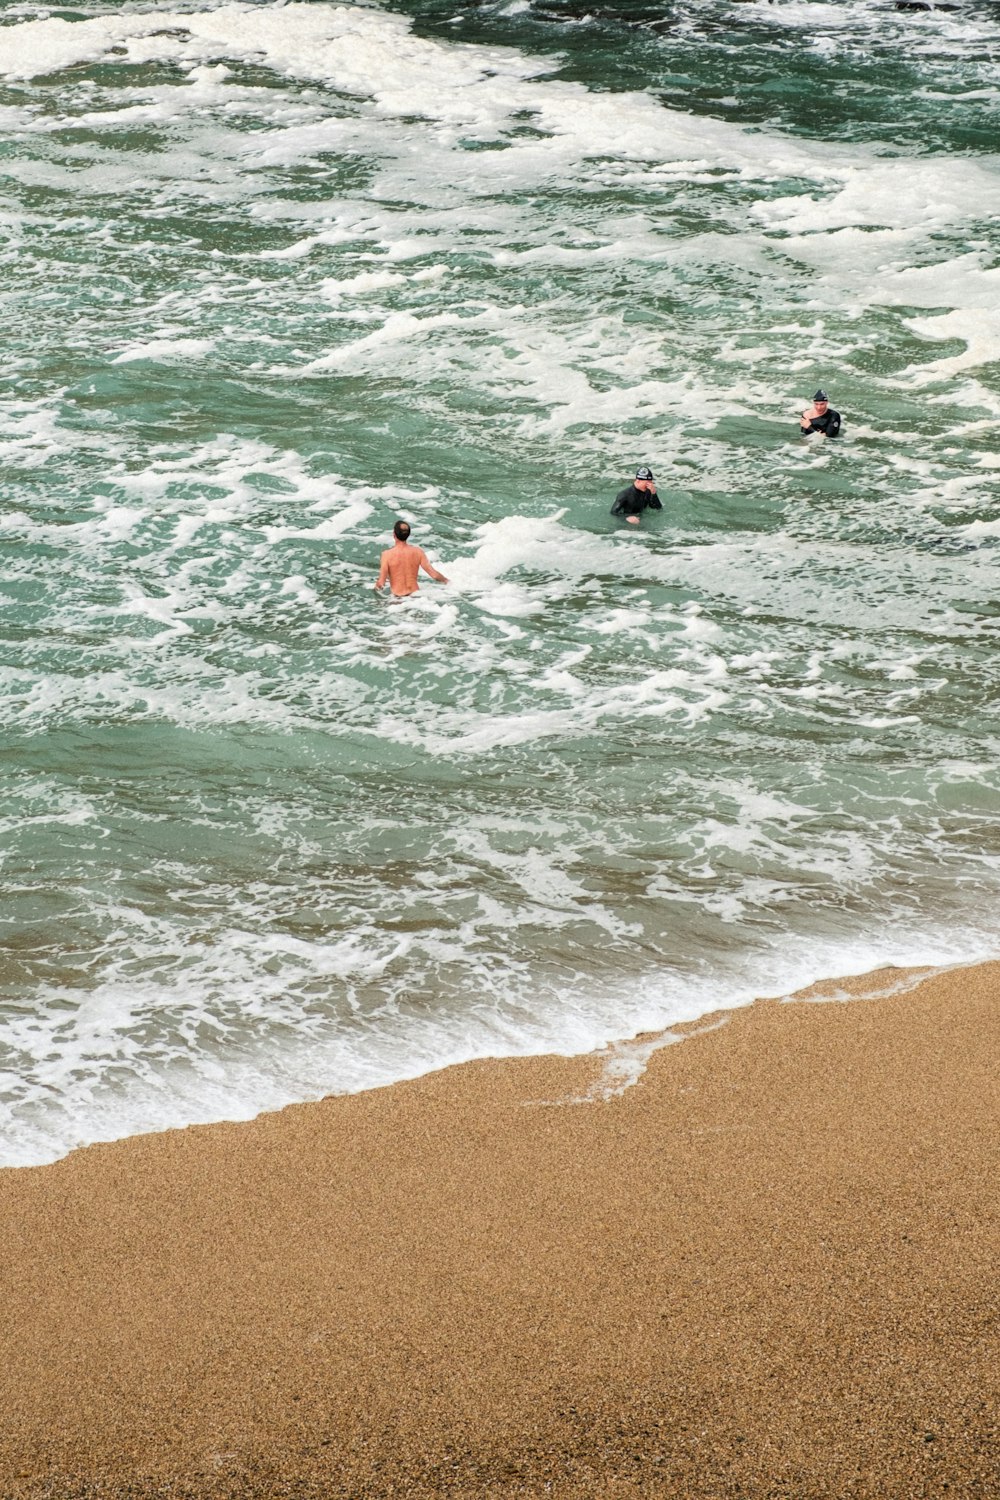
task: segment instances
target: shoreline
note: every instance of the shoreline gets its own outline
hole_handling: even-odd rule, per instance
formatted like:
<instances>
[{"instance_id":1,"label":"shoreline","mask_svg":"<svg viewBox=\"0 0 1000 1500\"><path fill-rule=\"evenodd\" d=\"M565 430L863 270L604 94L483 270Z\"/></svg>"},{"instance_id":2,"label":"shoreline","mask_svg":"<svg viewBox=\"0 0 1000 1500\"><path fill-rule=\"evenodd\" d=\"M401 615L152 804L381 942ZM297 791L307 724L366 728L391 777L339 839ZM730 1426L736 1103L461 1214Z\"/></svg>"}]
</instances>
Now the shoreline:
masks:
<instances>
[{"instance_id":1,"label":"shoreline","mask_svg":"<svg viewBox=\"0 0 1000 1500\"><path fill-rule=\"evenodd\" d=\"M642 1025L635 1031L622 1030L604 1040L570 1050L564 1037L536 1035L527 1039L526 1050L502 1050L502 1039L496 1036L458 1048L452 1057L429 1056L416 1035L418 1062L386 1070L375 1069L376 1076L360 1083L325 1080L313 1091L268 1091L269 1078L262 1079L265 1102L251 1102L243 1091L204 1110L184 1082L185 1109L139 1109L137 1119L118 1119L116 1133L102 1134L93 1119L86 1137L57 1145L46 1123L37 1133L34 1152L23 1145L0 1155L0 1172L48 1167L92 1146L110 1145L144 1136L226 1124L250 1123L262 1115L337 1098L391 1088L482 1061L513 1062L533 1057L602 1058L612 1070L618 1061L682 1038L692 1030L725 1023L727 1017L770 999L780 1002L810 998L833 1001L874 998L908 988L925 976L978 967L1000 959L1000 953L983 958L898 963L890 961L832 979L824 977L761 993L749 988L726 992L719 1004L700 996L703 1006L682 1006L679 1020ZM170 1095L169 1081L162 1075L155 1088L158 1096ZM641 1076L641 1072L624 1065L621 1072ZM884 976L892 976L889 988L881 988Z\"/></svg>"},{"instance_id":2,"label":"shoreline","mask_svg":"<svg viewBox=\"0 0 1000 1500\"><path fill-rule=\"evenodd\" d=\"M406 1082L257 1117L86 1146L49 1165L0 1170L0 1246L7 1271L0 1348L0 1492L6 1500L390 1495L776 1497L1000 1494L1000 1304L998 1300L1000 1143L1000 963L931 971L880 970L686 1023L681 1047L650 1037L637 1083L599 1092L609 1053L467 1062ZM901 982L864 1004L816 1004L890 974Z\"/></svg>"}]
</instances>

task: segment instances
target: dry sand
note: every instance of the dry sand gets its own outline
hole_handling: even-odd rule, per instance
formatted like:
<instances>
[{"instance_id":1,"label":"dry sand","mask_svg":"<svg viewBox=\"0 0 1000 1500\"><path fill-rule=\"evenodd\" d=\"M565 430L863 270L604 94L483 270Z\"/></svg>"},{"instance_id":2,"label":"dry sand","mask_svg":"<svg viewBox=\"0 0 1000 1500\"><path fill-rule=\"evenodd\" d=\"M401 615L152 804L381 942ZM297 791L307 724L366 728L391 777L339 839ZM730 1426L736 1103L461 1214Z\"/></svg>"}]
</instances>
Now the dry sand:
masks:
<instances>
[{"instance_id":1,"label":"dry sand","mask_svg":"<svg viewBox=\"0 0 1000 1500\"><path fill-rule=\"evenodd\" d=\"M940 974L907 994L846 1004L764 1002L652 1055L642 1082L614 1098L573 1104L601 1076L600 1058L473 1063L388 1089L286 1110L248 1123L191 1129L85 1149L52 1166L1 1173L0 1496L63 1497L503 1496L854 1497L1000 1497L998 1278L1000 965Z\"/></svg>"}]
</instances>

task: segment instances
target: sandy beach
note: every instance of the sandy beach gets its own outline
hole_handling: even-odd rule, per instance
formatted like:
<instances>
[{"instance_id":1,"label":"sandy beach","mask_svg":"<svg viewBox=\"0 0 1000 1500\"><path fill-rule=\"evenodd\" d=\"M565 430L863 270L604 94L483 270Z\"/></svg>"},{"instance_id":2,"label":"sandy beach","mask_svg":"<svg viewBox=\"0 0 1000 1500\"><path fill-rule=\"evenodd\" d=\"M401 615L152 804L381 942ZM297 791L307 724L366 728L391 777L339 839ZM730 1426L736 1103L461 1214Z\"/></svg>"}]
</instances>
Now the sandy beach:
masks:
<instances>
[{"instance_id":1,"label":"sandy beach","mask_svg":"<svg viewBox=\"0 0 1000 1500\"><path fill-rule=\"evenodd\" d=\"M1000 964L939 974L906 991L851 1003L763 1002L652 1052L638 1084L605 1098L602 1057L479 1062L383 1090L293 1108L246 1123L196 1128L84 1149L51 1166L0 1172L3 1313L0 1367L0 1493L2 1497L288 1497L362 1496L995 1497L1000 1494L998 1286ZM892 988L889 971L866 983Z\"/></svg>"}]
</instances>

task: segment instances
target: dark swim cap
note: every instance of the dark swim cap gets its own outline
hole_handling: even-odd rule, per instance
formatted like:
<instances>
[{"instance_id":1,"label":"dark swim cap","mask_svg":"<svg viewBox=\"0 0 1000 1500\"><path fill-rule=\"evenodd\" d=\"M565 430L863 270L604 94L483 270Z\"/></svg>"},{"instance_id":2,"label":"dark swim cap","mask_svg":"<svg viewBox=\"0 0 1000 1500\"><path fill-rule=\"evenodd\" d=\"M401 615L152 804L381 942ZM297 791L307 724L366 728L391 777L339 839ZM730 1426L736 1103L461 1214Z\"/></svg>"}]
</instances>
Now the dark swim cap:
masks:
<instances>
[{"instance_id":1,"label":"dark swim cap","mask_svg":"<svg viewBox=\"0 0 1000 1500\"><path fill-rule=\"evenodd\" d=\"M651 469L646 466L640 466L636 471L635 478L639 480L648 481L653 481L653 474Z\"/></svg>"},{"instance_id":2,"label":"dark swim cap","mask_svg":"<svg viewBox=\"0 0 1000 1500\"><path fill-rule=\"evenodd\" d=\"M814 394L813 401L816 402L827 402L828 398L826 394L823 390L819 390Z\"/></svg>"}]
</instances>

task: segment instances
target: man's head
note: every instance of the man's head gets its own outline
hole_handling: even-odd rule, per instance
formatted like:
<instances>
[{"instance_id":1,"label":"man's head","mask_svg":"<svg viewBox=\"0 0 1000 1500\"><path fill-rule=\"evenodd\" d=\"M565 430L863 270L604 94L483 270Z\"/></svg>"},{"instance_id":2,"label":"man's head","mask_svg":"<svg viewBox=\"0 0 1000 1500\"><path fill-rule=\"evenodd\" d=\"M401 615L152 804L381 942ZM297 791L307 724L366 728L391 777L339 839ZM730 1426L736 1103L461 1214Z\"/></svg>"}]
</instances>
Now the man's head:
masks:
<instances>
[{"instance_id":1,"label":"man's head","mask_svg":"<svg viewBox=\"0 0 1000 1500\"><path fill-rule=\"evenodd\" d=\"M393 529L393 535L399 541L406 542L410 535L411 529L409 523L402 519L400 519L395 522Z\"/></svg>"},{"instance_id":2,"label":"man's head","mask_svg":"<svg viewBox=\"0 0 1000 1500\"><path fill-rule=\"evenodd\" d=\"M639 466L636 471L635 478L640 481L653 482L653 471L647 466Z\"/></svg>"},{"instance_id":3,"label":"man's head","mask_svg":"<svg viewBox=\"0 0 1000 1500\"><path fill-rule=\"evenodd\" d=\"M828 398L826 393L822 390L818 390L814 396L813 401L816 406L825 408L828 404Z\"/></svg>"}]
</instances>

